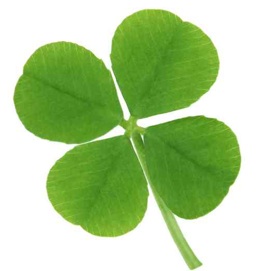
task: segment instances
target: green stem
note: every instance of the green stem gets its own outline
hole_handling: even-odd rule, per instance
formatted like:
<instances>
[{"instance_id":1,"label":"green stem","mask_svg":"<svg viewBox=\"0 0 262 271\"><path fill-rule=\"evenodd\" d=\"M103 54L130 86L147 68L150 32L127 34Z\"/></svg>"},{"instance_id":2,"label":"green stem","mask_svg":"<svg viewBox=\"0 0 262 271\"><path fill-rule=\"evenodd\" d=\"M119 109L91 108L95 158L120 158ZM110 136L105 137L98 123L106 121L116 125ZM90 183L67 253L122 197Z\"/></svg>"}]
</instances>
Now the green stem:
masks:
<instances>
[{"instance_id":1,"label":"green stem","mask_svg":"<svg viewBox=\"0 0 262 271\"><path fill-rule=\"evenodd\" d=\"M183 235L173 214L158 194L151 182L149 176L149 174L146 163L144 145L143 139L139 133L134 132L131 137L133 142L140 161L145 174L160 210L168 228L173 239L176 244L189 268L192 270L202 265L202 264L195 255Z\"/></svg>"}]
</instances>

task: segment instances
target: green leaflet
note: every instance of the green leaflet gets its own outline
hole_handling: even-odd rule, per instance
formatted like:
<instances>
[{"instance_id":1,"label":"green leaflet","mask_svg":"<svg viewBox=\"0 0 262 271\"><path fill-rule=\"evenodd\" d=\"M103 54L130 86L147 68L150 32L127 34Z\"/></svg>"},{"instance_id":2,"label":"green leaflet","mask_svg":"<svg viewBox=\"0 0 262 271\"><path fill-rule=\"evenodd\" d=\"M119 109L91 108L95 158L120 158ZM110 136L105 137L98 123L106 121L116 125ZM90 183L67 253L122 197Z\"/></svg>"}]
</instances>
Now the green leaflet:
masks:
<instances>
[{"instance_id":1,"label":"green leaflet","mask_svg":"<svg viewBox=\"0 0 262 271\"><path fill-rule=\"evenodd\" d=\"M128 138L123 136L113 138L77 146L56 162L49 174L47 183L47 187L49 198L54 207L64 218L70 222L81 226L86 230L93 234L101 236L116 236L124 234L136 227L143 217L147 207L147 199L148 195L147 184L140 165L134 152L131 144Z\"/></svg>"},{"instance_id":2,"label":"green leaflet","mask_svg":"<svg viewBox=\"0 0 262 271\"><path fill-rule=\"evenodd\" d=\"M211 211L221 202L228 192L229 187L232 185L238 174L240 166L240 153L238 143L235 135L225 124L217 120L200 116L198 117L190 117L181 119L151 127L146 130L145 139L146 159L152 183L169 208L178 216L189 219L196 218L204 215Z\"/></svg>"},{"instance_id":3,"label":"green leaflet","mask_svg":"<svg viewBox=\"0 0 262 271\"><path fill-rule=\"evenodd\" d=\"M207 92L215 81L218 73L219 63L217 52L210 38L197 27L190 23L184 22L178 17L170 12L159 10L142 10L126 18L117 29L113 38L111 55L112 65L116 78L132 116L139 118L143 118L187 107L200 98L203 94Z\"/></svg>"},{"instance_id":4,"label":"green leaflet","mask_svg":"<svg viewBox=\"0 0 262 271\"><path fill-rule=\"evenodd\" d=\"M89 51L82 47L72 43L64 42L59 42L46 45L38 49L30 58L24 66L24 71L17 84L14 99L17 112L21 120L27 129L40 137L51 140L69 143L79 143L91 140L104 134L120 123L122 116L122 111L116 93L115 87L110 72L106 68L102 61L98 59Z\"/></svg>"}]
</instances>

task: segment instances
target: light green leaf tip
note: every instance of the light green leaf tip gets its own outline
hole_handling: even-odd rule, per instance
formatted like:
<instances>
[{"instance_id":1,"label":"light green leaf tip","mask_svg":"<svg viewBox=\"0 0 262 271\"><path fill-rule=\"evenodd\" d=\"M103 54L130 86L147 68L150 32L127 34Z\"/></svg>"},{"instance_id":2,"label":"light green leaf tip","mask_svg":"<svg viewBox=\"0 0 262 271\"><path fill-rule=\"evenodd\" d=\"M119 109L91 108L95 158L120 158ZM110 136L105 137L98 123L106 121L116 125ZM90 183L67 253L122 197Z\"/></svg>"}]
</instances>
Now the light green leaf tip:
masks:
<instances>
[{"instance_id":1,"label":"light green leaf tip","mask_svg":"<svg viewBox=\"0 0 262 271\"><path fill-rule=\"evenodd\" d=\"M196 117L189 117L150 127L146 129L145 138L146 159L152 183L169 208L177 215L184 218L191 219L205 215L211 211L219 205L228 192L229 188L234 182L239 172L241 160L239 146L236 137L230 128L220 121L202 116Z\"/></svg>"},{"instance_id":2,"label":"light green leaf tip","mask_svg":"<svg viewBox=\"0 0 262 271\"><path fill-rule=\"evenodd\" d=\"M147 207L147 199L148 195L147 184L140 165L132 147L130 140L124 136L113 138L77 146L60 159L56 163L49 173L47 184L48 196L55 209L67 220L72 223L79 225L92 234L100 236L118 236L126 233L136 227L143 217Z\"/></svg>"},{"instance_id":3,"label":"light green leaf tip","mask_svg":"<svg viewBox=\"0 0 262 271\"><path fill-rule=\"evenodd\" d=\"M14 99L17 112L21 120L27 129L36 135L46 139L68 143L80 143L88 141L98 137L104 134L119 124L122 118L122 111L116 94L116 90L109 70L107 70L103 62L94 56L91 52L76 44L67 42L59 42L46 45L38 49L29 59L25 65L23 73L18 82L16 87Z\"/></svg>"},{"instance_id":4,"label":"light green leaf tip","mask_svg":"<svg viewBox=\"0 0 262 271\"><path fill-rule=\"evenodd\" d=\"M200 29L191 23L182 21L179 17L167 11L159 10L142 10L126 18L117 29L113 38L111 55L112 67L117 79L119 85L132 116L139 118L143 118L158 114L180 109L188 106L198 100L203 94L207 92L215 81L218 73L219 65L219 61L217 51L209 37Z\"/></svg>"}]
</instances>

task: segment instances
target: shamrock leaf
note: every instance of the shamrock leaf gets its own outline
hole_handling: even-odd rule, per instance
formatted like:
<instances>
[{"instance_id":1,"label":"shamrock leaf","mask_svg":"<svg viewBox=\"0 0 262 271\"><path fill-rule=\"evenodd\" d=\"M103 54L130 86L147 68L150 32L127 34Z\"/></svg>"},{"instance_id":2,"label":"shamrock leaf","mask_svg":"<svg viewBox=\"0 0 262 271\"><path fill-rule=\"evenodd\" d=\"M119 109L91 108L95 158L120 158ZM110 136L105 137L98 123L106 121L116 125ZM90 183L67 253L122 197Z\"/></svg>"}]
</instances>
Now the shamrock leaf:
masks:
<instances>
[{"instance_id":1,"label":"shamrock leaf","mask_svg":"<svg viewBox=\"0 0 262 271\"><path fill-rule=\"evenodd\" d=\"M148 193L147 184L140 165L132 147L130 140L126 136L121 136L78 146L69 152L57 162L51 170L48 177L47 187L49 198L55 208L64 218L70 222L81 226L86 230L93 234L101 236L117 236L125 233L133 229L142 219L146 210Z\"/></svg>"},{"instance_id":2,"label":"shamrock leaf","mask_svg":"<svg viewBox=\"0 0 262 271\"><path fill-rule=\"evenodd\" d=\"M210 89L218 74L219 62L217 52L209 37L197 27L166 11L158 10L143 10L126 18L116 31L113 39L111 57L113 70L131 114L130 119L126 121L123 116L112 77L101 60L97 59L91 52L73 43L63 42L49 44L38 49L29 59L17 84L14 99L17 112L25 127L36 135L46 139L70 143L85 143L74 148L57 161L48 175L47 188L49 199L58 213L71 223L79 225L90 233L101 236L116 236L124 234L135 228L142 219L146 211L148 194L147 185L148 181L172 237L189 267L193 269L201 265L186 241L175 219L174 214L187 219L197 218L206 214L216 208L223 199L236 178L240 167L240 152L236 137L232 131L222 122L201 116L186 118L146 128L137 126L137 119L171 111L189 106ZM117 125L121 126L126 130L124 135L95 142L87 143L104 134Z\"/></svg>"},{"instance_id":3,"label":"shamrock leaf","mask_svg":"<svg viewBox=\"0 0 262 271\"><path fill-rule=\"evenodd\" d=\"M116 95L115 87L110 73L106 68L102 61L98 59L89 51L82 47L72 43L64 42L58 42L43 46L34 53L27 62L24 67L24 71L17 84L14 98L17 112L21 120L27 129L40 137L51 140L69 143L80 143L88 141L98 137L104 134L119 124L122 118L122 111Z\"/></svg>"},{"instance_id":4,"label":"shamrock leaf","mask_svg":"<svg viewBox=\"0 0 262 271\"><path fill-rule=\"evenodd\" d=\"M214 209L222 200L228 192L229 187L232 185L239 171L240 165L240 155L237 140L231 129L223 123L216 120L199 116L180 119L163 124L148 128L145 134L145 144L147 164L150 172L150 178L153 184L170 209L178 216L189 219L196 218L204 215Z\"/></svg>"},{"instance_id":5,"label":"shamrock leaf","mask_svg":"<svg viewBox=\"0 0 262 271\"><path fill-rule=\"evenodd\" d=\"M154 10L143 10L126 18L123 22L117 29L113 39L111 58L114 72L121 90L129 108L131 115L138 118L142 118L179 109L186 107L197 100L205 93L206 93L215 81L217 76L219 65L217 52L210 38L197 27L190 23L184 22L178 17L171 13L166 11Z\"/></svg>"}]
</instances>

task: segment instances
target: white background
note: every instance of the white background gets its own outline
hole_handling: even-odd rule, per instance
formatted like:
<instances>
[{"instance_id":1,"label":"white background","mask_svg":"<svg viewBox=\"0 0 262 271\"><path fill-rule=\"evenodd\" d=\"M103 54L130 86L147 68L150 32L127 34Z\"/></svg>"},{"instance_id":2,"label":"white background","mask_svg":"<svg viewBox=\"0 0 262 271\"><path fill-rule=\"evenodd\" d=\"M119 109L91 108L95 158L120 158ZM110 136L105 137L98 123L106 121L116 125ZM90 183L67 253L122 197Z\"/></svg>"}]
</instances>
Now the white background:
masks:
<instances>
[{"instance_id":1,"label":"white background","mask_svg":"<svg viewBox=\"0 0 262 271\"><path fill-rule=\"evenodd\" d=\"M0 170L0 270L7 271L67 271L71 270L78 271L122 271L147 270L184 271L188 270L172 240L152 197L150 197L148 210L142 223L132 232L124 236L116 238L101 238L92 236L80 228L65 221L54 211L48 200L45 185L47 174L52 164L73 146L45 141L26 131L16 115L12 99L16 82L22 71L23 64L38 47L47 43L61 40L75 42L91 50L110 67L109 55L113 33L116 28L125 17L138 10L148 8L157 8L166 9L197 25L210 36L217 48L220 56L221 66L219 77L212 89L190 108L140 121L140 124L145 126L185 116L202 114L222 120L230 126L238 136L242 154L242 167L238 179L221 205L209 215L193 221L179 220L182 230L195 252L205 265L198 270L209 271L261 270L262 215L262 159L261 105L262 49L261 33L262 21L260 1L248 0L108 0L83 1L53 0L38 1L32 0L0 1ZM122 133L121 128L113 130L110 135Z\"/></svg>"}]
</instances>

